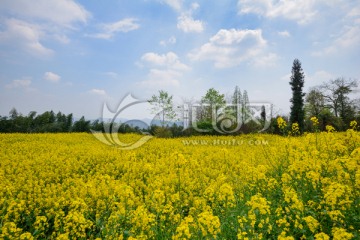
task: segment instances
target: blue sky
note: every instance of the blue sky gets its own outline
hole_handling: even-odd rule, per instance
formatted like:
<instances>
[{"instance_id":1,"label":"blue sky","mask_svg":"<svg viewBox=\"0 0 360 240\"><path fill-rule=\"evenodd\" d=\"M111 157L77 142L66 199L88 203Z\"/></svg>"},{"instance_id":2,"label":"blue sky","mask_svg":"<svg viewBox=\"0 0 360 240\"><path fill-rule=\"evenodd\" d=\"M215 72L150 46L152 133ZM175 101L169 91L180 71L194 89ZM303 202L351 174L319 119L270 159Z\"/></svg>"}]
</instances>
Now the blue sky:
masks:
<instances>
[{"instance_id":1,"label":"blue sky","mask_svg":"<svg viewBox=\"0 0 360 240\"><path fill-rule=\"evenodd\" d=\"M97 1L91 0L39 0L35 1L21 0L1 0L0 8L0 115L7 115L13 107L25 114L33 110L39 113L50 110L72 113L77 117L84 116L91 119L100 118L104 101L115 110L121 99L129 93L139 99L147 99L161 89L173 94L176 103L181 104L184 99L200 99L211 86L230 97L236 84L243 90L248 90L250 101L274 103L277 112L289 113L291 93L289 83L293 59L299 59L305 72L305 92L310 87L338 77L360 79L360 2L356 0L290 0L286 1L268 0L230 0L214 1L160 0L136 0L132 1L118 0Z\"/></svg>"}]
</instances>

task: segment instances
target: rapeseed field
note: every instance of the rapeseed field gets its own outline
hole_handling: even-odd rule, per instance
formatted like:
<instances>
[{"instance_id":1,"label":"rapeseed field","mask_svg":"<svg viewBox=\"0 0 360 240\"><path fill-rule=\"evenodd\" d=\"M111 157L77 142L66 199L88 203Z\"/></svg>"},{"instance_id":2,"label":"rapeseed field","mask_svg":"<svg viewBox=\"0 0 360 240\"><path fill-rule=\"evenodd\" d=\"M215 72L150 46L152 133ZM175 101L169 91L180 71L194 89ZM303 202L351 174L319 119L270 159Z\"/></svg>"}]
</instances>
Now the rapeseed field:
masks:
<instances>
[{"instance_id":1,"label":"rapeseed field","mask_svg":"<svg viewBox=\"0 0 360 240\"><path fill-rule=\"evenodd\" d=\"M360 133L352 129L342 133L330 132L307 133L301 136L281 136L260 134L237 136L195 136L186 138L168 139L153 138L141 147L133 150L124 150L103 144L92 135L84 133L54 134L0 134L0 239L340 239L360 239ZM125 142L135 141L139 136L128 134L119 136Z\"/></svg>"}]
</instances>

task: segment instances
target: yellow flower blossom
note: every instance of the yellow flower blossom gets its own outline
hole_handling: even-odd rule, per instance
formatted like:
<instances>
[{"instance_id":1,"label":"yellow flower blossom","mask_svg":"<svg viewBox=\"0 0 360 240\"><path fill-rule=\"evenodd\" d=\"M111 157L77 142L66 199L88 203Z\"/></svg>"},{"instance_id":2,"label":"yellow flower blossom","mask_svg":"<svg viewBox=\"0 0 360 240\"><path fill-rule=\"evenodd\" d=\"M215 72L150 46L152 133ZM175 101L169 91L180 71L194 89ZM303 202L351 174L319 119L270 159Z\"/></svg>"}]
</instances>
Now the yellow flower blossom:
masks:
<instances>
[{"instance_id":1,"label":"yellow flower blossom","mask_svg":"<svg viewBox=\"0 0 360 240\"><path fill-rule=\"evenodd\" d=\"M194 225L194 221L193 217L189 216L185 218L176 229L176 233L172 238L173 240L186 239L190 239L192 235L191 232L190 228Z\"/></svg>"},{"instance_id":2,"label":"yellow flower blossom","mask_svg":"<svg viewBox=\"0 0 360 240\"><path fill-rule=\"evenodd\" d=\"M341 228L334 227L332 230L333 238L335 240L348 240L353 238L353 234L347 232L345 229Z\"/></svg>"},{"instance_id":3,"label":"yellow flower blossom","mask_svg":"<svg viewBox=\"0 0 360 240\"><path fill-rule=\"evenodd\" d=\"M318 118L314 116L310 118L311 121L314 127L318 126L319 124Z\"/></svg>"},{"instance_id":4,"label":"yellow flower blossom","mask_svg":"<svg viewBox=\"0 0 360 240\"><path fill-rule=\"evenodd\" d=\"M218 199L220 202L224 202L225 206L226 207L230 207L234 206L235 200L235 199L234 195L233 190L230 184L226 183L222 185L221 185L219 189L219 195Z\"/></svg>"},{"instance_id":5,"label":"yellow flower blossom","mask_svg":"<svg viewBox=\"0 0 360 240\"><path fill-rule=\"evenodd\" d=\"M216 238L216 236L219 232L220 234L220 221L218 217L213 215L211 212L207 211L203 212L198 215L198 221L197 219L198 224L198 228L199 228L201 232L203 237L209 237Z\"/></svg>"},{"instance_id":6,"label":"yellow flower blossom","mask_svg":"<svg viewBox=\"0 0 360 240\"><path fill-rule=\"evenodd\" d=\"M153 139L137 149L127 151L99 143L91 134L81 133L53 134L0 134L0 239L204 239L292 239L296 238L335 239L351 239L359 236L356 212L358 194L360 190L360 133L352 128L345 132L318 132L295 137L287 137L265 134L230 136L197 136L169 139ZM135 134L118 134L125 142L133 142L140 137ZM285 130L286 122L279 118L280 129ZM256 140L267 141L266 145L253 144Z\"/></svg>"},{"instance_id":7,"label":"yellow flower blossom","mask_svg":"<svg viewBox=\"0 0 360 240\"><path fill-rule=\"evenodd\" d=\"M358 121L354 120L350 122L350 128L352 128L354 130L358 129L357 128L357 122Z\"/></svg>"},{"instance_id":8,"label":"yellow flower blossom","mask_svg":"<svg viewBox=\"0 0 360 240\"><path fill-rule=\"evenodd\" d=\"M293 123L291 127L291 134L294 135L295 135L295 136L300 134L299 124L297 123Z\"/></svg>"},{"instance_id":9,"label":"yellow flower blossom","mask_svg":"<svg viewBox=\"0 0 360 240\"><path fill-rule=\"evenodd\" d=\"M279 129L284 130L282 129L286 128L287 124L285 120L281 117L278 117L277 120L277 124L279 128Z\"/></svg>"},{"instance_id":10,"label":"yellow flower blossom","mask_svg":"<svg viewBox=\"0 0 360 240\"><path fill-rule=\"evenodd\" d=\"M312 233L316 233L315 232L318 228L320 224L319 223L316 219L311 216L308 216L303 218L305 221L307 225Z\"/></svg>"},{"instance_id":11,"label":"yellow flower blossom","mask_svg":"<svg viewBox=\"0 0 360 240\"><path fill-rule=\"evenodd\" d=\"M280 240L293 240L295 239L291 236L285 236L287 235L286 232L282 231L284 232L281 232L281 233L278 237L277 239Z\"/></svg>"},{"instance_id":12,"label":"yellow flower blossom","mask_svg":"<svg viewBox=\"0 0 360 240\"><path fill-rule=\"evenodd\" d=\"M335 131L335 128L334 127L330 125L326 125L326 127L325 127L327 132L330 132L328 133L333 132Z\"/></svg>"},{"instance_id":13,"label":"yellow flower blossom","mask_svg":"<svg viewBox=\"0 0 360 240\"><path fill-rule=\"evenodd\" d=\"M35 238L30 234L32 233L26 232L20 235L20 240L32 240Z\"/></svg>"},{"instance_id":14,"label":"yellow flower blossom","mask_svg":"<svg viewBox=\"0 0 360 240\"><path fill-rule=\"evenodd\" d=\"M321 233L315 234L314 238L316 239L314 240L329 240L330 238L328 235L322 232Z\"/></svg>"},{"instance_id":15,"label":"yellow flower blossom","mask_svg":"<svg viewBox=\"0 0 360 240\"><path fill-rule=\"evenodd\" d=\"M257 210L255 209L259 210L260 214L264 215L269 214L270 214L270 209L269 202L263 197L259 194L258 195L252 196L250 200L250 201L247 202L246 205L250 206L252 211Z\"/></svg>"}]
</instances>

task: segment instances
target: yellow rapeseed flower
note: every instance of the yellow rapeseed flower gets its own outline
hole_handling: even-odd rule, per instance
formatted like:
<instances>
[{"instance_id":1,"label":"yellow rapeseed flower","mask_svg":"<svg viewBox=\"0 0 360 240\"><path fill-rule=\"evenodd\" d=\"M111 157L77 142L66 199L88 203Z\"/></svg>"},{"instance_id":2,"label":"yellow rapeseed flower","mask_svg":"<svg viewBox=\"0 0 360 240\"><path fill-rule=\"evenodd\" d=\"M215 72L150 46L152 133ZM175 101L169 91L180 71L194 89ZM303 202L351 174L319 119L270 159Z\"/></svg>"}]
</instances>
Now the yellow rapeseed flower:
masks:
<instances>
[{"instance_id":1,"label":"yellow rapeseed flower","mask_svg":"<svg viewBox=\"0 0 360 240\"><path fill-rule=\"evenodd\" d=\"M315 239L350 239L359 235L356 214L357 194L360 190L360 132L350 129L346 132L335 132L330 134L325 132L309 133L303 136L285 138L277 135L261 134L230 136L197 136L169 139L154 139L136 149L126 151L100 143L91 134L81 133L53 134L0 134L0 239L102 239L202 239L267 239L271 238L288 239L309 237L313 235ZM118 134L123 142L133 142L140 137L135 134ZM279 119L280 129L285 130L286 121ZM258 139L269 144L254 144ZM335 224L329 227L329 221Z\"/></svg>"},{"instance_id":2,"label":"yellow rapeseed flower","mask_svg":"<svg viewBox=\"0 0 360 240\"><path fill-rule=\"evenodd\" d=\"M308 216L303 218L305 221L307 225L312 233L316 233L315 232L318 228L320 224L319 223L316 219L311 216Z\"/></svg>"},{"instance_id":3,"label":"yellow rapeseed flower","mask_svg":"<svg viewBox=\"0 0 360 240\"><path fill-rule=\"evenodd\" d=\"M316 239L314 240L329 240L330 238L328 235L322 232L321 233L315 234L314 238Z\"/></svg>"},{"instance_id":4,"label":"yellow rapeseed flower","mask_svg":"<svg viewBox=\"0 0 360 240\"><path fill-rule=\"evenodd\" d=\"M353 234L347 232L345 229L341 228L334 227L332 230L333 235L333 239L336 240L349 240L353 238Z\"/></svg>"},{"instance_id":5,"label":"yellow rapeseed flower","mask_svg":"<svg viewBox=\"0 0 360 240\"><path fill-rule=\"evenodd\" d=\"M326 127L325 127L327 132L334 132L335 130L335 128L334 127L330 125L326 125Z\"/></svg>"},{"instance_id":6,"label":"yellow rapeseed flower","mask_svg":"<svg viewBox=\"0 0 360 240\"><path fill-rule=\"evenodd\" d=\"M279 128L279 129L284 130L282 129L286 128L287 124L285 120L281 117L278 117L277 120L277 124Z\"/></svg>"},{"instance_id":7,"label":"yellow rapeseed flower","mask_svg":"<svg viewBox=\"0 0 360 240\"><path fill-rule=\"evenodd\" d=\"M358 121L354 120L350 122L350 128L352 128L354 130L358 129L357 128L357 122Z\"/></svg>"},{"instance_id":8,"label":"yellow rapeseed flower","mask_svg":"<svg viewBox=\"0 0 360 240\"><path fill-rule=\"evenodd\" d=\"M314 127L315 125L315 127L319 125L319 122L317 117L314 116L310 118L310 119L312 123Z\"/></svg>"}]
</instances>

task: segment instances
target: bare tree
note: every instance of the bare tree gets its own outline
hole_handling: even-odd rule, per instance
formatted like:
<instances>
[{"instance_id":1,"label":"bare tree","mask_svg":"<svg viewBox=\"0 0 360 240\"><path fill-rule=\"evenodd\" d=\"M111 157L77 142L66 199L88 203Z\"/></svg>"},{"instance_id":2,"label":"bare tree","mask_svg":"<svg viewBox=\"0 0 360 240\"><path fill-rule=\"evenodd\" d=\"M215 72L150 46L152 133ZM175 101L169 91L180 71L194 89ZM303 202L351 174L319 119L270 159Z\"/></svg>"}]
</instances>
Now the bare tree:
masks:
<instances>
[{"instance_id":1,"label":"bare tree","mask_svg":"<svg viewBox=\"0 0 360 240\"><path fill-rule=\"evenodd\" d=\"M178 115L182 115L183 125L184 123L184 129L189 128L187 127L192 127L193 117L193 106L196 105L197 105L195 99L194 101L194 98L187 99L189 98L182 98L183 105L178 107L181 111L182 112ZM195 109L196 111L196 108Z\"/></svg>"},{"instance_id":2,"label":"bare tree","mask_svg":"<svg viewBox=\"0 0 360 240\"><path fill-rule=\"evenodd\" d=\"M320 88L322 92L324 99L326 102L328 107L333 110L335 116L340 118L344 121L348 120L349 116L354 115L355 108L354 110L354 103L348 96L358 85L357 80L346 80L343 78L337 78L321 85Z\"/></svg>"}]
</instances>

